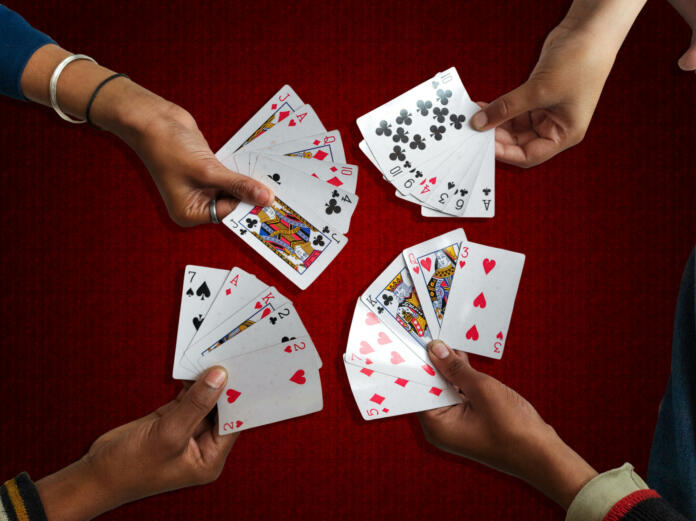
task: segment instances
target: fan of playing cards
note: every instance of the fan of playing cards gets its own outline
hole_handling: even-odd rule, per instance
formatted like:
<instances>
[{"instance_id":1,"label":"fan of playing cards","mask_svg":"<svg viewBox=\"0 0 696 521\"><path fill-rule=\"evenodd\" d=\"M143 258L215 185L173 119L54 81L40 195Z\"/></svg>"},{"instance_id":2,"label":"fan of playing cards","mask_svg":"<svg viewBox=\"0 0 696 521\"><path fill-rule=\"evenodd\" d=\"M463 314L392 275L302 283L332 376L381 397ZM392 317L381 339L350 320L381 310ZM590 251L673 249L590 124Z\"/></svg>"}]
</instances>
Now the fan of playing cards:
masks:
<instances>
[{"instance_id":1,"label":"fan of playing cards","mask_svg":"<svg viewBox=\"0 0 696 521\"><path fill-rule=\"evenodd\" d=\"M495 212L494 194L495 186L495 144L494 131L478 132L470 127L469 120L480 108L470 99L455 69L450 68L358 119L357 123L364 139L359 146L387 181L395 185L397 197L420 205L422 215L432 217L493 217Z\"/></svg>"},{"instance_id":2,"label":"fan of playing cards","mask_svg":"<svg viewBox=\"0 0 696 521\"><path fill-rule=\"evenodd\" d=\"M461 399L429 362L426 346L434 338L439 338L453 348L494 358L501 358L524 262L524 255L475 243L468 242L462 228L448 233L407 249L399 255L358 300L354 313L344 361L351 388L363 418L368 420L414 412L459 403Z\"/></svg>"},{"instance_id":3,"label":"fan of playing cards","mask_svg":"<svg viewBox=\"0 0 696 521\"><path fill-rule=\"evenodd\" d=\"M287 84L263 106L216 154L222 163L232 170L252 177L270 186L277 198L268 208L242 203L222 222L301 289L308 287L345 246L347 239L343 234L347 233L358 199L355 195L358 169L355 165L346 164L340 134L337 130L327 131L310 105L305 105L296 93Z\"/></svg>"},{"instance_id":4,"label":"fan of playing cards","mask_svg":"<svg viewBox=\"0 0 696 521\"><path fill-rule=\"evenodd\" d=\"M173 372L173 378L194 380L206 369L215 365L223 366L228 372L227 386L218 401L219 434L227 434L319 411L324 407L319 373L322 363L309 335L291 302L276 290L240 269L226 270L188 265L185 270Z\"/></svg>"}]
</instances>

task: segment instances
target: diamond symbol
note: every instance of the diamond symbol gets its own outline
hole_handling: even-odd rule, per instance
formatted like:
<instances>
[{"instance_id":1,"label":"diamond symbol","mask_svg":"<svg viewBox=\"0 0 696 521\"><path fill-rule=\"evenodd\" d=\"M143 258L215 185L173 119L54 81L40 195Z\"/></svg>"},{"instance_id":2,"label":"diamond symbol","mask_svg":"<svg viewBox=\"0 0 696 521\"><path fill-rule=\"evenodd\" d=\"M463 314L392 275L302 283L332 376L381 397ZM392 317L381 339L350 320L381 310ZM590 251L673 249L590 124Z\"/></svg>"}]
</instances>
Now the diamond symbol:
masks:
<instances>
[{"instance_id":1,"label":"diamond symbol","mask_svg":"<svg viewBox=\"0 0 696 521\"><path fill-rule=\"evenodd\" d=\"M362 368L360 372L364 374L369 377L370 376L374 373L374 371L366 368Z\"/></svg>"},{"instance_id":2,"label":"diamond symbol","mask_svg":"<svg viewBox=\"0 0 696 521\"><path fill-rule=\"evenodd\" d=\"M314 140L316 141L313 141L314 146L315 145L319 145L321 142L318 140Z\"/></svg>"},{"instance_id":3,"label":"diamond symbol","mask_svg":"<svg viewBox=\"0 0 696 521\"><path fill-rule=\"evenodd\" d=\"M331 171L335 173L338 170L337 167L333 166L330 169Z\"/></svg>"},{"instance_id":4,"label":"diamond symbol","mask_svg":"<svg viewBox=\"0 0 696 521\"><path fill-rule=\"evenodd\" d=\"M385 397L375 393L370 399L370 401L377 403L379 406L385 399Z\"/></svg>"},{"instance_id":5,"label":"diamond symbol","mask_svg":"<svg viewBox=\"0 0 696 521\"><path fill-rule=\"evenodd\" d=\"M316 173L312 173L311 175L316 178L318 179L319 178L317 174Z\"/></svg>"},{"instance_id":6,"label":"diamond symbol","mask_svg":"<svg viewBox=\"0 0 696 521\"><path fill-rule=\"evenodd\" d=\"M384 408L381 410L385 413L388 413L389 411L389 409L388 408Z\"/></svg>"},{"instance_id":7,"label":"diamond symbol","mask_svg":"<svg viewBox=\"0 0 696 521\"><path fill-rule=\"evenodd\" d=\"M326 152L322 151L318 151L314 156L315 159L322 160L328 156L328 155Z\"/></svg>"},{"instance_id":8,"label":"diamond symbol","mask_svg":"<svg viewBox=\"0 0 696 521\"><path fill-rule=\"evenodd\" d=\"M337 177L333 177L327 181L328 183L338 187L343 185L343 182L339 179Z\"/></svg>"},{"instance_id":9,"label":"diamond symbol","mask_svg":"<svg viewBox=\"0 0 696 521\"><path fill-rule=\"evenodd\" d=\"M230 295L231 291L230 287L229 289L228 287L226 290L226 295Z\"/></svg>"},{"instance_id":10,"label":"diamond symbol","mask_svg":"<svg viewBox=\"0 0 696 521\"><path fill-rule=\"evenodd\" d=\"M395 384L405 387L408 382L409 381L402 378L398 378L395 380Z\"/></svg>"},{"instance_id":11,"label":"diamond symbol","mask_svg":"<svg viewBox=\"0 0 696 521\"><path fill-rule=\"evenodd\" d=\"M277 108L277 104L273 103L275 104L272 104L271 108L275 110Z\"/></svg>"},{"instance_id":12,"label":"diamond symbol","mask_svg":"<svg viewBox=\"0 0 696 521\"><path fill-rule=\"evenodd\" d=\"M434 395L439 397L442 392L442 390L438 388L434 387L432 387L429 392Z\"/></svg>"}]
</instances>

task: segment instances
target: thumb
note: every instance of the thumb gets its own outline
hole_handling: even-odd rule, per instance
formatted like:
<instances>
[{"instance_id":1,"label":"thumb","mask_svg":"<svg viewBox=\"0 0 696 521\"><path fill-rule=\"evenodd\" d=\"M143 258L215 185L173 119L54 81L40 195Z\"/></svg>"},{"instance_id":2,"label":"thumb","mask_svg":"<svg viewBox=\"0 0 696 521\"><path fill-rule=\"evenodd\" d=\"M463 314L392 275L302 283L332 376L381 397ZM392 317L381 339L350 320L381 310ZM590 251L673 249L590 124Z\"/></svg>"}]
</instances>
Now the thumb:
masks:
<instances>
[{"instance_id":1,"label":"thumb","mask_svg":"<svg viewBox=\"0 0 696 521\"><path fill-rule=\"evenodd\" d=\"M435 366L444 376L448 381L462 390L465 394L470 395L475 392L475 384L479 381L481 374L470 365L467 354L461 351L455 351L450 348L443 342L439 340L433 340L428 346L428 352L431 360Z\"/></svg>"},{"instance_id":2,"label":"thumb","mask_svg":"<svg viewBox=\"0 0 696 521\"><path fill-rule=\"evenodd\" d=\"M511 119L527 111L537 108L535 104L536 100L536 94L528 83L524 83L519 87L496 99L474 115L471 120L472 127L476 130L485 131L498 126L506 121Z\"/></svg>"},{"instance_id":3,"label":"thumb","mask_svg":"<svg viewBox=\"0 0 696 521\"><path fill-rule=\"evenodd\" d=\"M181 440L185 440L193 436L196 429L215 405L224 387L227 377L227 373L224 368L216 366L204 373L183 395L175 407L169 410L162 418L163 430L170 433L174 437Z\"/></svg>"},{"instance_id":4,"label":"thumb","mask_svg":"<svg viewBox=\"0 0 696 521\"><path fill-rule=\"evenodd\" d=\"M245 175L234 172L219 164L210 177L210 184L214 187L219 189L225 194L233 197L241 201L256 205L263 206L269 205L273 202L274 198L273 192L263 183ZM225 216L219 215L220 219Z\"/></svg>"},{"instance_id":5,"label":"thumb","mask_svg":"<svg viewBox=\"0 0 696 521\"><path fill-rule=\"evenodd\" d=\"M689 49L682 55L678 62L678 66L684 71L692 71L696 70L696 31L694 31Z\"/></svg>"}]
</instances>

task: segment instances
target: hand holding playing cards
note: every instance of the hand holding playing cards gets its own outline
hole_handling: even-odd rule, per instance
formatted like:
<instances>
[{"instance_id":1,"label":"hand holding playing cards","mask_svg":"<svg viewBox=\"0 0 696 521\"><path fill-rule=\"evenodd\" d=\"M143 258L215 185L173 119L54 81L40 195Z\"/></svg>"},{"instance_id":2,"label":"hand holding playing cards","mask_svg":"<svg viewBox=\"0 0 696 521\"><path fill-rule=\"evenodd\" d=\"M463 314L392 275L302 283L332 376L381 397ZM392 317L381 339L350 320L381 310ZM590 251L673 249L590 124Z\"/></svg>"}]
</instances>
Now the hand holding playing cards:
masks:
<instances>
[{"instance_id":1,"label":"hand holding playing cards","mask_svg":"<svg viewBox=\"0 0 696 521\"><path fill-rule=\"evenodd\" d=\"M418 413L425 434L429 441L442 450L469 458L526 481L566 509L583 486L597 474L591 466L561 440L552 427L545 423L533 406L517 393L497 380L472 368L464 352L451 350L443 342L435 341L429 345L430 358L438 370L459 389L465 400L460 404Z\"/></svg>"},{"instance_id":2,"label":"hand holding playing cards","mask_svg":"<svg viewBox=\"0 0 696 521\"><path fill-rule=\"evenodd\" d=\"M478 130L486 130L496 127L496 157L501 161L525 168L537 165L581 141L585 135L599 98L618 51L629 29L645 2L632 0L609 0L605 2L596 2L589 0L575 0L565 19L548 34L538 61L528 80L517 88L488 104L472 118L472 126Z\"/></svg>"},{"instance_id":3,"label":"hand holding playing cards","mask_svg":"<svg viewBox=\"0 0 696 521\"><path fill-rule=\"evenodd\" d=\"M214 366L188 389L184 389L177 398L144 417L111 430L97 439L82 459L66 468L41 480L37 484L48 518L52 520L68 520L89 519L125 503L156 494L189 486L209 483L217 478L238 435L218 436L217 428L206 419L223 389L227 375L223 369Z\"/></svg>"}]
</instances>

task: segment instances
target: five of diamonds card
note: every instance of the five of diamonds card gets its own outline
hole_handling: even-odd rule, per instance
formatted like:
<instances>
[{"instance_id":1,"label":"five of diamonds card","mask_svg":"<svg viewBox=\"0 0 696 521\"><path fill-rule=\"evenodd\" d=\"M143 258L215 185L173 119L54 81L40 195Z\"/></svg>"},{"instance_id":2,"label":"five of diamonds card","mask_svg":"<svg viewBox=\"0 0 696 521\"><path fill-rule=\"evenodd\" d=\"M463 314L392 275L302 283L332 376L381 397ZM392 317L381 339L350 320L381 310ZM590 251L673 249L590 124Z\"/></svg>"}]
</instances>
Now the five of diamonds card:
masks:
<instances>
[{"instance_id":1,"label":"five of diamonds card","mask_svg":"<svg viewBox=\"0 0 696 521\"><path fill-rule=\"evenodd\" d=\"M224 224L284 275L299 287L305 289L324 271L346 244L351 218L358 202L356 191L358 166L347 164L340 134L337 130L327 131L312 107L304 103L291 87L285 85L215 154L219 160L232 170L254 178L270 187L276 195L275 201L267 207L254 206L243 202L223 220Z\"/></svg>"}]
</instances>

